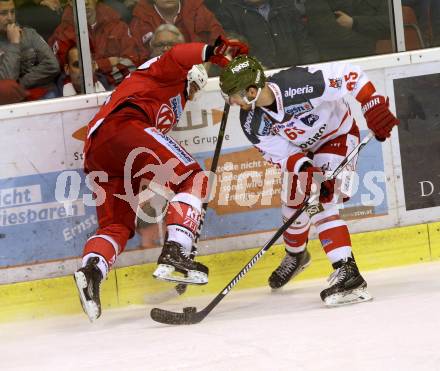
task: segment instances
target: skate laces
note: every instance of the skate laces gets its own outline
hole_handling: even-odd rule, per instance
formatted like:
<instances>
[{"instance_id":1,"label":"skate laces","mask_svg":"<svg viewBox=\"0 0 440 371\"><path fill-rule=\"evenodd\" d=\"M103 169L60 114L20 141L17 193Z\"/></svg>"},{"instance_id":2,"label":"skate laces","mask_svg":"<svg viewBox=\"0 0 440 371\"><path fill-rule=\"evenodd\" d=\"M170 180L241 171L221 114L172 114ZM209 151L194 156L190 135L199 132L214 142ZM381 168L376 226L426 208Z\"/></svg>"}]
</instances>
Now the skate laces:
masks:
<instances>
[{"instance_id":1,"label":"skate laces","mask_svg":"<svg viewBox=\"0 0 440 371\"><path fill-rule=\"evenodd\" d=\"M283 278L291 273L292 270L294 270L297 264L297 256L292 256L291 254L287 253L286 254L277 270L277 273Z\"/></svg>"},{"instance_id":2,"label":"skate laces","mask_svg":"<svg viewBox=\"0 0 440 371\"><path fill-rule=\"evenodd\" d=\"M329 286L331 286L335 284L339 284L346 276L346 270L344 266L341 267L336 269L327 279Z\"/></svg>"},{"instance_id":3,"label":"skate laces","mask_svg":"<svg viewBox=\"0 0 440 371\"><path fill-rule=\"evenodd\" d=\"M179 247L181 254L185 259L190 260L191 260L190 256L191 252L191 248L188 252L187 250L184 246L180 245Z\"/></svg>"}]
</instances>

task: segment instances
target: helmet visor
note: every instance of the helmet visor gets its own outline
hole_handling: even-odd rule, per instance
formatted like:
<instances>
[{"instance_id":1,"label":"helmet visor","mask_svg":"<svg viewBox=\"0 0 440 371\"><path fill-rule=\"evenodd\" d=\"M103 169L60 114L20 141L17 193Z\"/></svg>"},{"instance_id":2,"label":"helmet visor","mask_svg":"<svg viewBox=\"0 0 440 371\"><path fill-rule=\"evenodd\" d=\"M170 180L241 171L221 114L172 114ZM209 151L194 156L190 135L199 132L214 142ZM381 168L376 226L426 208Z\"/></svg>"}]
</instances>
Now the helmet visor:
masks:
<instances>
[{"instance_id":1,"label":"helmet visor","mask_svg":"<svg viewBox=\"0 0 440 371\"><path fill-rule=\"evenodd\" d=\"M222 96L226 103L231 104L231 96L233 96L237 95L241 98L247 103L246 90L242 90L231 94L229 95L224 92L221 89L220 91Z\"/></svg>"}]
</instances>

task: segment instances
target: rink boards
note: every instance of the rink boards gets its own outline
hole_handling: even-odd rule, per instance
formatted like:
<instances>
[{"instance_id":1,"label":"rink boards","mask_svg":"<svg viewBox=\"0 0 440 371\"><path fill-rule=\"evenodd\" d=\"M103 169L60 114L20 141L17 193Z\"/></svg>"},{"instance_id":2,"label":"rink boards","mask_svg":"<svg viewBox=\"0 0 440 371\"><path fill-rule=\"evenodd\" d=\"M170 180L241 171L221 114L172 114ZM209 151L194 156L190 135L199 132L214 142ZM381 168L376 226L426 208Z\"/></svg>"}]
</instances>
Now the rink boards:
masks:
<instances>
[{"instance_id":1,"label":"rink boards","mask_svg":"<svg viewBox=\"0 0 440 371\"><path fill-rule=\"evenodd\" d=\"M94 208L83 201L92 194L82 171L82 150L86 124L107 97L108 93L4 107L0 108L1 129L0 194L0 300L6 313L12 314L20 303L27 303L37 317L46 310L60 313L77 311L78 307L70 275L77 269L84 242L96 230L97 222ZM420 62L439 59L425 52L399 54L398 59L385 63L383 58L359 60L380 92L389 96L391 108L397 112L402 124L391 140L381 144L374 141L365 148L358 163L358 191L341 211L354 234L354 248L361 267L367 269L435 260L438 255L438 218L440 205L437 154L440 125L437 119L440 113L436 97L440 96L440 62ZM214 292L241 268L256 250L250 249L263 245L280 223L279 198L280 184L278 171L264 163L259 155L249 144L239 127L237 109L232 108L230 114L218 170L218 182L208 211L200 246L200 259L208 263L212 272L210 285L190 290L190 295ZM104 286L106 306L115 306L141 302L144 293L161 291L166 285L152 280L150 274L159 253L161 234L157 226L151 226L142 240L137 236L130 241L125 253L121 255L114 271ZM224 103L218 91L218 80L211 79L208 91L197 104L189 104L172 136L205 167L209 170ZM276 253L270 252L239 287L261 286L281 256L278 248ZM329 273L329 266L315 240L311 249L315 263L301 278L324 276ZM79 191L68 195L56 195L57 183L76 184ZM349 99L352 111L364 136L366 128L359 106ZM247 204L242 195L247 192L257 198L256 204ZM40 305L47 300L58 301L59 305ZM273 183L267 193L265 185ZM245 183L245 193L241 181Z\"/></svg>"},{"instance_id":2,"label":"rink boards","mask_svg":"<svg viewBox=\"0 0 440 371\"><path fill-rule=\"evenodd\" d=\"M361 233L352 235L353 249L361 271L440 260L440 223L431 223L374 232ZM82 311L72 276L68 276L0 286L0 301L2 305L0 312L0 322L33 318L41 318L56 315L78 313ZM152 275L155 265L151 263L114 269L101 287L102 292L101 296L104 313L106 309L115 308L131 305L140 305L152 302L164 293L169 291L172 286L153 279ZM249 249L199 257L201 261L210 267L210 281L205 287L190 287L185 296L216 295L248 261L256 253L258 249ZM259 287L267 287L267 278L283 257L283 246L273 246L237 286L236 290ZM294 280L301 280L322 277L322 288L326 285L325 278L332 272L318 240L312 240L309 245L312 258L311 266Z\"/></svg>"}]
</instances>

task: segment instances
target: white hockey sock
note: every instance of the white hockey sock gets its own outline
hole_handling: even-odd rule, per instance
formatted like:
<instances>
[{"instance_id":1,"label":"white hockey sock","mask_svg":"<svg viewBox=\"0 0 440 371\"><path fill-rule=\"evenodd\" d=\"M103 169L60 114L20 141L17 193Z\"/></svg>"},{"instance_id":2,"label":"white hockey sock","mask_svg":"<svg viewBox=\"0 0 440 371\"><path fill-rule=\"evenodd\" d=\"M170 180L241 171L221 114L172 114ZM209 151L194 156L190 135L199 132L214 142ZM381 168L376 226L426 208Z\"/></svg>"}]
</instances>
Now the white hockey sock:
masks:
<instances>
[{"instance_id":1,"label":"white hockey sock","mask_svg":"<svg viewBox=\"0 0 440 371\"><path fill-rule=\"evenodd\" d=\"M352 256L352 248L349 246L342 246L344 247L339 247L330 251L326 253L328 258L332 264Z\"/></svg>"},{"instance_id":2,"label":"white hockey sock","mask_svg":"<svg viewBox=\"0 0 440 371\"><path fill-rule=\"evenodd\" d=\"M168 225L167 228L168 237L167 240L176 242L183 246L185 254L188 255L190 254L193 242L194 236L189 230L178 225Z\"/></svg>"},{"instance_id":3,"label":"white hockey sock","mask_svg":"<svg viewBox=\"0 0 440 371\"><path fill-rule=\"evenodd\" d=\"M302 252L306 249L306 243L305 243L302 245L297 247L289 246L286 243L285 245L285 249L290 252L296 254Z\"/></svg>"}]
</instances>

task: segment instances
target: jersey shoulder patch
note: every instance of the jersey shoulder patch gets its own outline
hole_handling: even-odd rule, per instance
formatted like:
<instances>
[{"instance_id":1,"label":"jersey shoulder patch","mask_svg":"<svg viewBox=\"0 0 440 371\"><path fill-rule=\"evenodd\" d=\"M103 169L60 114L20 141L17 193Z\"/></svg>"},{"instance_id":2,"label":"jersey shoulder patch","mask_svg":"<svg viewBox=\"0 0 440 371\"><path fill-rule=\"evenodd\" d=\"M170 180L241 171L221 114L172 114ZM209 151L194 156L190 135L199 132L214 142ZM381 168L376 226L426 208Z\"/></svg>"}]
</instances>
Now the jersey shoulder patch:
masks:
<instances>
[{"instance_id":1,"label":"jersey shoulder patch","mask_svg":"<svg viewBox=\"0 0 440 371\"><path fill-rule=\"evenodd\" d=\"M285 105L293 104L310 101L310 99L317 98L323 95L325 88L325 83L322 70L318 70L314 72L310 72L308 68L298 67L291 67L291 68L278 72L268 79L279 86Z\"/></svg>"},{"instance_id":2,"label":"jersey shoulder patch","mask_svg":"<svg viewBox=\"0 0 440 371\"><path fill-rule=\"evenodd\" d=\"M252 144L258 144L260 141L258 137L270 135L271 133L272 122L262 110L258 108L248 111L240 110L240 121L243 132Z\"/></svg>"}]
</instances>

